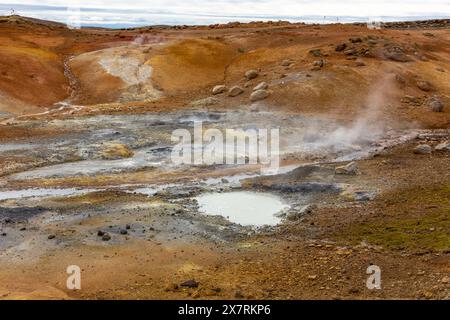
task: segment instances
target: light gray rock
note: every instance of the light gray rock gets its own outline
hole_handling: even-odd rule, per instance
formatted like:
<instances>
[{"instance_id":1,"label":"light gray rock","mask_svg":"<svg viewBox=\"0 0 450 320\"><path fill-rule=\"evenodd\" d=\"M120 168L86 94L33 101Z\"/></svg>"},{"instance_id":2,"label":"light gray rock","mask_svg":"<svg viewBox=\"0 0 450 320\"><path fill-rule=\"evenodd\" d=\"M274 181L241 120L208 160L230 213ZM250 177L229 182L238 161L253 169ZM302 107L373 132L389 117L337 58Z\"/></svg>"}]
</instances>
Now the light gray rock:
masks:
<instances>
[{"instance_id":1,"label":"light gray rock","mask_svg":"<svg viewBox=\"0 0 450 320\"><path fill-rule=\"evenodd\" d=\"M416 154L431 154L432 150L431 146L430 146L426 144L422 144L417 146L416 146L413 151Z\"/></svg>"},{"instance_id":2,"label":"light gray rock","mask_svg":"<svg viewBox=\"0 0 450 320\"><path fill-rule=\"evenodd\" d=\"M215 95L220 94L226 91L226 86L224 85L216 85L212 90L212 94Z\"/></svg>"},{"instance_id":3,"label":"light gray rock","mask_svg":"<svg viewBox=\"0 0 450 320\"><path fill-rule=\"evenodd\" d=\"M438 144L435 148L436 151L450 151L450 141L445 141L445 142Z\"/></svg>"},{"instance_id":4,"label":"light gray rock","mask_svg":"<svg viewBox=\"0 0 450 320\"><path fill-rule=\"evenodd\" d=\"M312 213L317 207L317 206L313 204L309 204L299 208L297 210L291 211L286 215L286 219L293 221L297 220L304 216Z\"/></svg>"},{"instance_id":5,"label":"light gray rock","mask_svg":"<svg viewBox=\"0 0 450 320\"><path fill-rule=\"evenodd\" d=\"M358 167L356 163L356 162L351 161L353 162L351 162L344 166L340 166L335 168L335 173L338 174L349 175L353 175L357 174L358 170Z\"/></svg>"},{"instance_id":6,"label":"light gray rock","mask_svg":"<svg viewBox=\"0 0 450 320\"><path fill-rule=\"evenodd\" d=\"M251 69L253 70L247 70L249 71L245 72L245 78L246 76L247 80L250 80L256 78L259 74L257 70Z\"/></svg>"},{"instance_id":7,"label":"light gray rock","mask_svg":"<svg viewBox=\"0 0 450 320\"><path fill-rule=\"evenodd\" d=\"M228 92L228 94L230 97L234 97L239 95L243 93L245 91L239 86L233 86L233 88L232 86Z\"/></svg>"},{"instance_id":8,"label":"light gray rock","mask_svg":"<svg viewBox=\"0 0 450 320\"><path fill-rule=\"evenodd\" d=\"M265 99L266 98L270 95L269 94L267 90L256 90L250 95L250 99L252 103L253 102Z\"/></svg>"},{"instance_id":9,"label":"light gray rock","mask_svg":"<svg viewBox=\"0 0 450 320\"><path fill-rule=\"evenodd\" d=\"M264 90L268 88L268 84L266 82L262 82L260 83L253 88L253 91L262 90Z\"/></svg>"}]
</instances>

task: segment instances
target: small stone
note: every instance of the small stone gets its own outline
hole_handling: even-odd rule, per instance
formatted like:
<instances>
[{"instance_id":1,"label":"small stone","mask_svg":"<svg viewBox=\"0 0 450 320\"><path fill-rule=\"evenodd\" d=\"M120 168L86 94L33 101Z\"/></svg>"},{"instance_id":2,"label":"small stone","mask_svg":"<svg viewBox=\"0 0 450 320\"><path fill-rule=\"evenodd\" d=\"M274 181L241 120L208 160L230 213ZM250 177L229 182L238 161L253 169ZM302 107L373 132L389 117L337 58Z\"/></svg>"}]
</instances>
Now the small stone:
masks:
<instances>
[{"instance_id":1,"label":"small stone","mask_svg":"<svg viewBox=\"0 0 450 320\"><path fill-rule=\"evenodd\" d=\"M432 90L432 86L430 82L424 80L420 80L416 82L417 86L417 87L423 91L427 92Z\"/></svg>"},{"instance_id":2,"label":"small stone","mask_svg":"<svg viewBox=\"0 0 450 320\"><path fill-rule=\"evenodd\" d=\"M441 100L438 96L432 96L428 101L428 105L432 112L442 112L444 108L444 106Z\"/></svg>"},{"instance_id":3,"label":"small stone","mask_svg":"<svg viewBox=\"0 0 450 320\"><path fill-rule=\"evenodd\" d=\"M340 52L346 49L347 48L347 44L345 43L344 43L337 45L335 48L335 50L336 52Z\"/></svg>"},{"instance_id":4,"label":"small stone","mask_svg":"<svg viewBox=\"0 0 450 320\"><path fill-rule=\"evenodd\" d=\"M212 94L215 95L220 94L226 91L226 86L224 85L219 85L215 86L212 90Z\"/></svg>"},{"instance_id":5,"label":"small stone","mask_svg":"<svg viewBox=\"0 0 450 320\"><path fill-rule=\"evenodd\" d=\"M317 277L317 275L309 275L308 278L310 280L315 280Z\"/></svg>"},{"instance_id":6,"label":"small stone","mask_svg":"<svg viewBox=\"0 0 450 320\"><path fill-rule=\"evenodd\" d=\"M287 67L291 65L292 64L291 60L285 59L287 60L283 60L281 64L282 66Z\"/></svg>"},{"instance_id":7,"label":"small stone","mask_svg":"<svg viewBox=\"0 0 450 320\"><path fill-rule=\"evenodd\" d=\"M269 94L267 90L255 90L250 96L250 100L253 102L265 99L266 98L270 95Z\"/></svg>"},{"instance_id":8,"label":"small stone","mask_svg":"<svg viewBox=\"0 0 450 320\"><path fill-rule=\"evenodd\" d=\"M318 57L322 56L322 53L320 49L313 49L309 51L311 55L312 54L314 57Z\"/></svg>"},{"instance_id":9,"label":"small stone","mask_svg":"<svg viewBox=\"0 0 450 320\"><path fill-rule=\"evenodd\" d=\"M335 173L338 174L354 175L357 173L358 169L356 162L351 161L353 162L351 162L344 166L336 167L335 169Z\"/></svg>"},{"instance_id":10,"label":"small stone","mask_svg":"<svg viewBox=\"0 0 450 320\"><path fill-rule=\"evenodd\" d=\"M365 66L367 65L363 62L365 61L360 60L356 60L355 63L355 65L359 67L361 66Z\"/></svg>"},{"instance_id":11,"label":"small stone","mask_svg":"<svg viewBox=\"0 0 450 320\"><path fill-rule=\"evenodd\" d=\"M264 90L268 88L268 84L266 82L262 82L260 83L253 88L253 91L262 90Z\"/></svg>"},{"instance_id":12,"label":"small stone","mask_svg":"<svg viewBox=\"0 0 450 320\"><path fill-rule=\"evenodd\" d=\"M247 70L249 71L245 72L245 77L248 79L246 80L251 80L257 77L259 73L258 72L258 71L253 69L251 70Z\"/></svg>"},{"instance_id":13,"label":"small stone","mask_svg":"<svg viewBox=\"0 0 450 320\"><path fill-rule=\"evenodd\" d=\"M441 283L446 284L448 284L450 281L449 277L447 276L445 276L445 277L441 279Z\"/></svg>"},{"instance_id":14,"label":"small stone","mask_svg":"<svg viewBox=\"0 0 450 320\"><path fill-rule=\"evenodd\" d=\"M103 241L107 241L111 240L111 236L107 233L105 233L104 235L103 233L102 239Z\"/></svg>"},{"instance_id":15,"label":"small stone","mask_svg":"<svg viewBox=\"0 0 450 320\"><path fill-rule=\"evenodd\" d=\"M349 39L351 41L349 42L356 43L362 42L362 39L359 37L353 37Z\"/></svg>"},{"instance_id":16,"label":"small stone","mask_svg":"<svg viewBox=\"0 0 450 320\"><path fill-rule=\"evenodd\" d=\"M121 235L127 235L128 233L129 232L125 229L121 229L120 232Z\"/></svg>"},{"instance_id":17,"label":"small stone","mask_svg":"<svg viewBox=\"0 0 450 320\"><path fill-rule=\"evenodd\" d=\"M437 145L435 148L436 151L450 151L450 141L446 141L444 142L443 142Z\"/></svg>"},{"instance_id":18,"label":"small stone","mask_svg":"<svg viewBox=\"0 0 450 320\"><path fill-rule=\"evenodd\" d=\"M49 241L50 240L55 238L56 236L52 234L48 236Z\"/></svg>"},{"instance_id":19,"label":"small stone","mask_svg":"<svg viewBox=\"0 0 450 320\"><path fill-rule=\"evenodd\" d=\"M234 295L235 298L238 299L243 299L244 297L243 293L239 290L237 290Z\"/></svg>"},{"instance_id":20,"label":"small stone","mask_svg":"<svg viewBox=\"0 0 450 320\"><path fill-rule=\"evenodd\" d=\"M405 95L401 100L401 102L406 103L412 106L420 106L422 103L421 99L418 97L407 95Z\"/></svg>"},{"instance_id":21,"label":"small stone","mask_svg":"<svg viewBox=\"0 0 450 320\"><path fill-rule=\"evenodd\" d=\"M344 54L347 55L355 55L357 54L357 50L355 49L348 49L344 51Z\"/></svg>"},{"instance_id":22,"label":"small stone","mask_svg":"<svg viewBox=\"0 0 450 320\"><path fill-rule=\"evenodd\" d=\"M106 233L104 231L100 230L97 232L97 236L102 236Z\"/></svg>"},{"instance_id":23,"label":"small stone","mask_svg":"<svg viewBox=\"0 0 450 320\"><path fill-rule=\"evenodd\" d=\"M188 280L181 283L180 286L184 287L193 288L197 288L199 286L199 282L196 281L192 279L190 280Z\"/></svg>"},{"instance_id":24,"label":"small stone","mask_svg":"<svg viewBox=\"0 0 450 320\"><path fill-rule=\"evenodd\" d=\"M128 230L132 227L128 224L126 226L127 231Z\"/></svg>"},{"instance_id":25,"label":"small stone","mask_svg":"<svg viewBox=\"0 0 450 320\"><path fill-rule=\"evenodd\" d=\"M234 86L229 90L228 94L230 97L234 97L239 95L243 93L245 91L239 86Z\"/></svg>"},{"instance_id":26,"label":"small stone","mask_svg":"<svg viewBox=\"0 0 450 320\"><path fill-rule=\"evenodd\" d=\"M4 232L0 235L4 236L7 236L7 233Z\"/></svg>"},{"instance_id":27,"label":"small stone","mask_svg":"<svg viewBox=\"0 0 450 320\"><path fill-rule=\"evenodd\" d=\"M313 65L316 66L320 67L321 69L325 64L325 63L323 59L316 61L314 61Z\"/></svg>"},{"instance_id":28,"label":"small stone","mask_svg":"<svg viewBox=\"0 0 450 320\"><path fill-rule=\"evenodd\" d=\"M426 144L422 144L417 146L413 149L414 154L431 154L432 152L432 147Z\"/></svg>"},{"instance_id":29,"label":"small stone","mask_svg":"<svg viewBox=\"0 0 450 320\"><path fill-rule=\"evenodd\" d=\"M297 211L289 212L286 217L287 219L292 221L297 220L304 216L312 213L317 207L317 206L313 204L309 204L302 207Z\"/></svg>"}]
</instances>

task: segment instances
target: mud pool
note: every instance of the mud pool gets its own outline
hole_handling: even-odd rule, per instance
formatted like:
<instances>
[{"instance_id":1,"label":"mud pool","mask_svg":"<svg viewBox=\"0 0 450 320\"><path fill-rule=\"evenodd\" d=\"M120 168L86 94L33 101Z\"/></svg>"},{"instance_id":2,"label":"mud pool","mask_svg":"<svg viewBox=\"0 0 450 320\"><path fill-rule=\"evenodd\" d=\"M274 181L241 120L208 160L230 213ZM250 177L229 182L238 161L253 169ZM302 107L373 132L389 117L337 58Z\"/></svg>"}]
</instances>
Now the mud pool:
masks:
<instances>
[{"instance_id":1,"label":"mud pool","mask_svg":"<svg viewBox=\"0 0 450 320\"><path fill-rule=\"evenodd\" d=\"M195 198L199 205L199 211L205 214L214 215L220 215L232 222L247 226L252 225L256 226L271 225L275 225L282 220L275 215L290 206L284 204L280 198L271 194L243 191L236 192L220 193L208 193Z\"/></svg>"}]
</instances>

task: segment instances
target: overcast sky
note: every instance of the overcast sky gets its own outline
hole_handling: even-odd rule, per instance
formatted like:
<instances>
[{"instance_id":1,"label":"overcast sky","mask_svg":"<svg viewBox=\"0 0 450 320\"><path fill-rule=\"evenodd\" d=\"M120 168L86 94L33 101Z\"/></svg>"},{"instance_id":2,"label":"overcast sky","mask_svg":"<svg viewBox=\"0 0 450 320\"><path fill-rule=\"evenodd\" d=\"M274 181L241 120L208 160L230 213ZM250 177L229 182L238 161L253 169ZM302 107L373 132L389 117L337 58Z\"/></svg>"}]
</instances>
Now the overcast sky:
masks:
<instances>
[{"instance_id":1,"label":"overcast sky","mask_svg":"<svg viewBox=\"0 0 450 320\"><path fill-rule=\"evenodd\" d=\"M259 19L284 19L294 21L313 19L318 23L325 16L326 22L337 20L339 16L342 21L352 21L370 18L382 17L382 19L397 18L408 19L412 17L450 17L450 0L412 0L408 1L392 0L358 0L354 1L336 0L223 0L216 1L204 0L135 0L131 1L117 0L67 0L63 1L53 0L4 0L0 5L0 15L8 14L9 7L13 8L20 14L46 19L64 21L67 14L66 7L71 6L80 6L83 24L100 24L104 23L131 24L186 23L186 24L223 22L240 20L245 21Z\"/></svg>"}]
</instances>

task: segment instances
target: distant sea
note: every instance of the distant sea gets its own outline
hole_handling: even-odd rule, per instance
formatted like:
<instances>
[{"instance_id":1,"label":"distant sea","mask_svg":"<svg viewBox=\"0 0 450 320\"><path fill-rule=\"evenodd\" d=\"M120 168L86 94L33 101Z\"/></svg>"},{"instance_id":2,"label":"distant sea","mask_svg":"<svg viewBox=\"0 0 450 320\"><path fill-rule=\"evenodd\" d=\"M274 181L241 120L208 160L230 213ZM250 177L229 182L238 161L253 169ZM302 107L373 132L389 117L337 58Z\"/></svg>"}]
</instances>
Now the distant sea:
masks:
<instances>
[{"instance_id":1,"label":"distant sea","mask_svg":"<svg viewBox=\"0 0 450 320\"><path fill-rule=\"evenodd\" d=\"M86 27L126 28L155 25L204 25L233 22L237 21L241 22L260 21L274 21L283 20L293 22L316 23L342 23L365 22L372 20L382 21L386 22L391 21L406 21L450 18L450 14L446 15L436 14L425 16L380 16L376 17L340 16L329 16L309 15L305 16L269 15L237 15L197 14L190 14L176 13L167 11L137 10L100 9L92 8L82 8L79 12L69 8L62 6L21 5L13 4L0 4L0 15L10 15L13 8L15 14L29 17L66 23L79 17L80 25Z\"/></svg>"}]
</instances>

